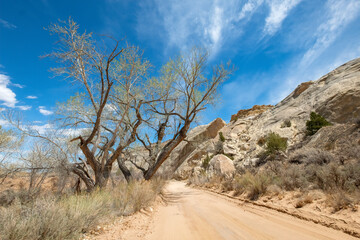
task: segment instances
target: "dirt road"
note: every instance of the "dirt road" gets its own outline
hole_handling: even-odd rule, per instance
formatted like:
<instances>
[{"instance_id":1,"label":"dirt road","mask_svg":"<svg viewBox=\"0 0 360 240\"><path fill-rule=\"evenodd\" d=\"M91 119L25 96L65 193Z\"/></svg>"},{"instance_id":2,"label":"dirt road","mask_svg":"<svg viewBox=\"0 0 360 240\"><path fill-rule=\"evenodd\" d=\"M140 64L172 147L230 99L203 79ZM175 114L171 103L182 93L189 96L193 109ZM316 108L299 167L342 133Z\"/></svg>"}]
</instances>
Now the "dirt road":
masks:
<instances>
[{"instance_id":1,"label":"dirt road","mask_svg":"<svg viewBox=\"0 0 360 240\"><path fill-rule=\"evenodd\" d=\"M256 240L269 239L299 240L312 239L317 240L322 239L327 240L332 239L336 240L357 239L346 234L314 223L301 220L294 217L271 210L259 207L246 205L238 206L240 205L235 203L214 195L205 191L198 190L188 187L182 182L171 182L167 185L166 192L167 206L161 206L155 214L152 223L154 228L151 233L145 234L145 239L152 240L189 240L194 239L198 240L227 239L227 240L236 239Z\"/></svg>"},{"instance_id":2,"label":"dirt road","mask_svg":"<svg viewBox=\"0 0 360 240\"><path fill-rule=\"evenodd\" d=\"M166 201L157 202L154 209L139 212L131 216L121 219L102 234L83 239L108 240L201 240L217 240L221 239L232 240L262 240L266 239L287 240L344 240L359 239L339 231L311 222L302 220L280 212L251 204L240 204L241 201L237 202L210 192L189 187L183 182L179 182L173 181L168 183L165 190L164 199Z\"/></svg>"}]
</instances>

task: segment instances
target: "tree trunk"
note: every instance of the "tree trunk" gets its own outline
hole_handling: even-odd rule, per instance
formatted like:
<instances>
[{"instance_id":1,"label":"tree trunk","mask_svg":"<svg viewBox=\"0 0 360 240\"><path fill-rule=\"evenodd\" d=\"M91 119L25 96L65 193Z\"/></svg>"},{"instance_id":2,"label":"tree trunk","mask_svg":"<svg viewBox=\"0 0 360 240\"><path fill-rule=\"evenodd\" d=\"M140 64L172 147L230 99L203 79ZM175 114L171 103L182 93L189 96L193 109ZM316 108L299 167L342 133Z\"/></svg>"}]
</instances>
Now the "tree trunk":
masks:
<instances>
[{"instance_id":1,"label":"tree trunk","mask_svg":"<svg viewBox=\"0 0 360 240\"><path fill-rule=\"evenodd\" d=\"M79 176L74 186L74 193L78 194L81 193L81 179Z\"/></svg>"},{"instance_id":2,"label":"tree trunk","mask_svg":"<svg viewBox=\"0 0 360 240\"><path fill-rule=\"evenodd\" d=\"M106 164L104 167L104 169L97 169L97 171L95 173L95 187L104 188L106 187L111 174L112 166L112 164Z\"/></svg>"},{"instance_id":3,"label":"tree trunk","mask_svg":"<svg viewBox=\"0 0 360 240\"><path fill-rule=\"evenodd\" d=\"M144 176L145 180L150 180L154 175L163 163L169 156L170 154L180 143L182 141L185 139L186 135L179 135L178 138L171 142L165 147L164 148L158 156L156 160L156 163L152 166L146 172Z\"/></svg>"},{"instance_id":4,"label":"tree trunk","mask_svg":"<svg viewBox=\"0 0 360 240\"><path fill-rule=\"evenodd\" d=\"M119 168L123 174L125 178L128 183L131 181L132 177L132 175L130 171L126 166L121 160L119 157L117 160Z\"/></svg>"},{"instance_id":5,"label":"tree trunk","mask_svg":"<svg viewBox=\"0 0 360 240\"><path fill-rule=\"evenodd\" d=\"M90 192L94 190L95 184L93 180L89 175L81 166L76 166L76 165L72 167L72 172L76 174L85 184L88 192Z\"/></svg>"}]
</instances>

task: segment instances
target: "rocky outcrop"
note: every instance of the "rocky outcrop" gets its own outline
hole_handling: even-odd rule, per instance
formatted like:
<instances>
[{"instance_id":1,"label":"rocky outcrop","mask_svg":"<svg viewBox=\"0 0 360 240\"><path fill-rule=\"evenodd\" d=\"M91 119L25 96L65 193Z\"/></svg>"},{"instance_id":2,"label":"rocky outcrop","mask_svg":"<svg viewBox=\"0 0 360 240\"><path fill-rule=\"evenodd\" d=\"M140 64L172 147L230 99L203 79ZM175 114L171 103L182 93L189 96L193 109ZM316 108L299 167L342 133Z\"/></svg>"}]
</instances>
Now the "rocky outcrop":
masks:
<instances>
[{"instance_id":1,"label":"rocky outcrop","mask_svg":"<svg viewBox=\"0 0 360 240\"><path fill-rule=\"evenodd\" d=\"M234 174L236 170L234 164L232 160L226 156L222 154L221 154L214 156L211 160L209 164L210 164L210 171L212 170L214 173L215 174L219 176L230 177Z\"/></svg>"},{"instance_id":2,"label":"rocky outcrop","mask_svg":"<svg viewBox=\"0 0 360 240\"><path fill-rule=\"evenodd\" d=\"M168 176L170 176L177 170L178 177L183 179L188 177L191 172L193 167L199 164L199 160L203 158L207 154L212 154L216 152L216 147L217 141L214 140L218 135L219 130L223 128L226 124L221 118L217 118L209 124L196 127L189 132L187 139L178 145L171 154L169 158L166 162L162 167L159 172ZM179 169L178 169L181 164L183 166Z\"/></svg>"},{"instance_id":3,"label":"rocky outcrop","mask_svg":"<svg viewBox=\"0 0 360 240\"><path fill-rule=\"evenodd\" d=\"M235 159L232 162L237 169L261 164L260 153L264 151L264 147L261 141L268 133L275 132L287 140L289 148L294 150L305 145L309 148L327 148L336 153L342 148L349 146L356 151L349 151L348 157L354 156L359 151L358 136L350 133L354 131L355 122L360 119L360 58L344 64L316 81L305 82L301 84L287 97L275 106L268 105L256 106L250 109L242 110L231 117L231 121L220 130L226 141L220 141L219 137L213 134L214 138L201 142L201 137L196 148L191 149L191 153L185 156L184 164L179 168L178 173L182 171L188 172L195 167L199 168L207 156L222 153ZM305 135L306 123L312 110L318 113L335 125L329 127L325 127L309 140ZM344 133L351 137L354 144L349 143ZM281 158L286 158L286 153ZM178 157L184 156L178 153ZM188 176L184 173L183 177Z\"/></svg>"},{"instance_id":4,"label":"rocky outcrop","mask_svg":"<svg viewBox=\"0 0 360 240\"><path fill-rule=\"evenodd\" d=\"M231 122L235 121L240 118L245 118L251 116L257 115L273 107L273 105L254 105L251 109L239 110L238 113L231 116Z\"/></svg>"}]
</instances>

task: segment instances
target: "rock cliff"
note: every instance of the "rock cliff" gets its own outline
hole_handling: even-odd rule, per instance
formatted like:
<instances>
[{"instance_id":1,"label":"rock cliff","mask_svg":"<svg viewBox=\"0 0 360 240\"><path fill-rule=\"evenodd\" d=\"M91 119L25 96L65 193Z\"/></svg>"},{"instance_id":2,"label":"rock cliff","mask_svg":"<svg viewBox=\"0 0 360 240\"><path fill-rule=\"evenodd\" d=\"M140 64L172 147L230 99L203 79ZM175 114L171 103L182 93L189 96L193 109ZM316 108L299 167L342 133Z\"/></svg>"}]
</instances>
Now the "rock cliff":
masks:
<instances>
[{"instance_id":1,"label":"rock cliff","mask_svg":"<svg viewBox=\"0 0 360 240\"><path fill-rule=\"evenodd\" d=\"M245 110L241 110L231 117L230 123L225 124L220 118L205 126L199 126L189 133L188 138L193 140L184 142L171 155L169 163L178 163L171 166L171 170L177 169L176 176L180 178L187 178L195 168L199 168L207 158L222 154L232 159L234 164L237 169L243 168L249 165L257 165L259 161L258 155L264 150L260 140L269 133L274 132L278 133L281 137L286 138L290 151L303 146L328 148L330 151L339 152L342 147L341 142L347 142L346 137L351 135L354 142L349 145L356 152L349 155L356 156L360 143L359 134L349 134L356 129L355 124L360 118L360 57L343 65L315 81L305 82L301 84L288 96L275 106L268 105L258 106ZM331 122L334 126L324 128L311 138L305 135L306 123L312 110L318 113ZM218 136L220 131L223 137ZM347 136L343 135L347 132Z\"/></svg>"}]
</instances>

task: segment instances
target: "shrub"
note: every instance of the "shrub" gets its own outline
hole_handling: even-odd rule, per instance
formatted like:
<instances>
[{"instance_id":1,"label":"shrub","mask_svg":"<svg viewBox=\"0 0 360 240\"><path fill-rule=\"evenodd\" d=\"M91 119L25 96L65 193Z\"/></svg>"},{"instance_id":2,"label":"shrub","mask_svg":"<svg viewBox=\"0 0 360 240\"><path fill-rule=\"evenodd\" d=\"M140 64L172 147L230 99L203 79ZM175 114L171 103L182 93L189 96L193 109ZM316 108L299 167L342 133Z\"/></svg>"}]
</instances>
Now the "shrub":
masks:
<instances>
[{"instance_id":1,"label":"shrub","mask_svg":"<svg viewBox=\"0 0 360 240\"><path fill-rule=\"evenodd\" d=\"M315 169L310 180L314 182L317 186L319 188L325 191L334 191L341 190L350 193L360 189L360 163L348 164L344 166L339 165L335 163L329 164Z\"/></svg>"},{"instance_id":2,"label":"shrub","mask_svg":"<svg viewBox=\"0 0 360 240\"><path fill-rule=\"evenodd\" d=\"M206 172L207 171L201 171L200 174L191 176L188 180L188 185L200 186L204 186L205 184L209 182L209 178Z\"/></svg>"},{"instance_id":3,"label":"shrub","mask_svg":"<svg viewBox=\"0 0 360 240\"><path fill-rule=\"evenodd\" d=\"M290 120L286 120L281 124L281 128L291 127L291 125L292 125Z\"/></svg>"},{"instance_id":4,"label":"shrub","mask_svg":"<svg viewBox=\"0 0 360 240\"><path fill-rule=\"evenodd\" d=\"M279 151L285 151L287 148L287 140L286 138L282 138L279 134L272 132L268 134L266 138L266 152L268 155L277 153Z\"/></svg>"},{"instance_id":5,"label":"shrub","mask_svg":"<svg viewBox=\"0 0 360 240\"><path fill-rule=\"evenodd\" d=\"M54 197L42 198L37 198L34 202L27 204L22 204L18 202L7 208L2 208L0 216L0 235L5 239L13 240L38 239L74 239L79 238L81 232L95 225L98 219L108 213L109 208L104 206L108 200L106 195L96 193L88 196L74 196L67 198L58 200Z\"/></svg>"},{"instance_id":6,"label":"shrub","mask_svg":"<svg viewBox=\"0 0 360 240\"><path fill-rule=\"evenodd\" d=\"M345 190L349 192L353 192L360 189L360 162L358 161L359 162L348 164L346 164L343 169L344 173L345 181L346 179L344 186Z\"/></svg>"},{"instance_id":7,"label":"shrub","mask_svg":"<svg viewBox=\"0 0 360 240\"><path fill-rule=\"evenodd\" d=\"M340 167L336 164L329 164L315 170L315 182L319 188L325 191L344 189L346 181L346 177L344 173Z\"/></svg>"},{"instance_id":8,"label":"shrub","mask_svg":"<svg viewBox=\"0 0 360 240\"><path fill-rule=\"evenodd\" d=\"M221 187L222 191L226 192L234 190L233 183L233 179L224 179L221 183Z\"/></svg>"},{"instance_id":9,"label":"shrub","mask_svg":"<svg viewBox=\"0 0 360 240\"><path fill-rule=\"evenodd\" d=\"M357 120L356 121L356 128L360 128L360 119L359 119Z\"/></svg>"},{"instance_id":10,"label":"shrub","mask_svg":"<svg viewBox=\"0 0 360 240\"><path fill-rule=\"evenodd\" d=\"M209 165L210 162L213 156L209 156L209 154L207 154L207 155L203 160L201 166L202 168L207 169L208 169Z\"/></svg>"},{"instance_id":11,"label":"shrub","mask_svg":"<svg viewBox=\"0 0 360 240\"><path fill-rule=\"evenodd\" d=\"M226 139L225 138L222 132L219 132L219 137L221 142L225 142Z\"/></svg>"},{"instance_id":12,"label":"shrub","mask_svg":"<svg viewBox=\"0 0 360 240\"><path fill-rule=\"evenodd\" d=\"M305 175L306 175L304 171L302 171L299 167L295 166L288 166L290 167L285 167L277 177L276 180L276 184L280 187L286 190L293 190L299 188L304 188L307 184L306 178Z\"/></svg>"},{"instance_id":13,"label":"shrub","mask_svg":"<svg viewBox=\"0 0 360 240\"><path fill-rule=\"evenodd\" d=\"M258 174L254 175L249 172L245 173L239 177L235 178L233 187L235 191L234 194L237 195L241 194L246 191L247 193L247 197L251 200L256 200L260 196L266 192L268 186L271 182L271 178L266 174Z\"/></svg>"},{"instance_id":14,"label":"shrub","mask_svg":"<svg viewBox=\"0 0 360 240\"><path fill-rule=\"evenodd\" d=\"M160 192L164 182L163 180L155 180L150 182L133 182L129 184L122 184L111 190L95 191L89 194L57 197L53 196L39 197L29 202L22 202L18 199L11 205L6 208L0 208L0 235L1 239L15 240L56 239L79 239L81 233L95 226L101 219L108 218L115 215L127 215L146 207L155 199L156 194Z\"/></svg>"},{"instance_id":15,"label":"shrub","mask_svg":"<svg viewBox=\"0 0 360 240\"><path fill-rule=\"evenodd\" d=\"M327 121L324 117L314 112L311 112L310 115L310 121L309 119L306 123L307 135L313 135L320 129L325 126L329 126L332 125L331 123Z\"/></svg>"},{"instance_id":16,"label":"shrub","mask_svg":"<svg viewBox=\"0 0 360 240\"><path fill-rule=\"evenodd\" d=\"M15 199L15 194L13 190L6 190L0 193L0 206L7 206L13 203Z\"/></svg>"},{"instance_id":17,"label":"shrub","mask_svg":"<svg viewBox=\"0 0 360 240\"><path fill-rule=\"evenodd\" d=\"M302 208L304 206L313 202L313 197L311 195L307 194L306 195L300 198L295 204L295 208Z\"/></svg>"},{"instance_id":18,"label":"shrub","mask_svg":"<svg viewBox=\"0 0 360 240\"><path fill-rule=\"evenodd\" d=\"M303 164L303 163L307 165L310 164L314 164L321 165L330 163L335 161L335 156L329 152L319 149L304 147L293 152L289 157L289 161L290 163L299 164Z\"/></svg>"},{"instance_id":19,"label":"shrub","mask_svg":"<svg viewBox=\"0 0 360 240\"><path fill-rule=\"evenodd\" d=\"M257 143L259 146L263 146L266 142L266 138L264 137L260 137L257 142Z\"/></svg>"},{"instance_id":20,"label":"shrub","mask_svg":"<svg viewBox=\"0 0 360 240\"><path fill-rule=\"evenodd\" d=\"M224 153L225 156L232 160L234 160L234 159L233 155L229 154L226 154Z\"/></svg>"},{"instance_id":21,"label":"shrub","mask_svg":"<svg viewBox=\"0 0 360 240\"><path fill-rule=\"evenodd\" d=\"M333 212L337 212L343 209L345 209L351 206L351 200L347 197L345 193L341 192L336 192L338 193L330 194L328 195L326 201L327 205L333 209Z\"/></svg>"}]
</instances>

